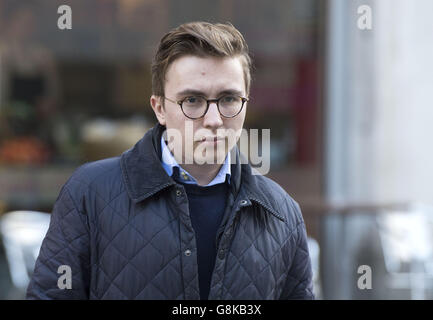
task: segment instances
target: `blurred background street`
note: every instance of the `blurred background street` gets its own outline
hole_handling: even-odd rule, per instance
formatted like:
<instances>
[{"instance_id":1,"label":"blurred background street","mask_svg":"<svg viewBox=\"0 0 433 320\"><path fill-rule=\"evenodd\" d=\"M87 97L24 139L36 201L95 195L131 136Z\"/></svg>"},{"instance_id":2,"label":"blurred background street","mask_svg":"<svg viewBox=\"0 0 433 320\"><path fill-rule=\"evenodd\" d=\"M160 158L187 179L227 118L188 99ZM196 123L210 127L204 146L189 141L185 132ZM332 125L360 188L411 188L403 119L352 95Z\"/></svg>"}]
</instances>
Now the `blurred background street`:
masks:
<instances>
[{"instance_id":1,"label":"blurred background street","mask_svg":"<svg viewBox=\"0 0 433 320\"><path fill-rule=\"evenodd\" d=\"M431 141L433 137L433 83L431 76L433 69L433 2L429 0L217 0L213 1L139 0L0 0L0 299L22 299L43 237L48 226L50 213L61 187L76 168L86 162L119 155L134 145L157 121L148 102L151 92L150 63L160 38L172 28L189 21L231 22L246 38L254 64L253 78L245 128L271 129L271 169L268 176L276 181L300 204L306 223L315 276L315 290L318 299L433 299L433 150ZM65 3L72 8L72 30L59 30L57 8ZM371 288L359 288L360 265L371 268Z\"/></svg>"}]
</instances>

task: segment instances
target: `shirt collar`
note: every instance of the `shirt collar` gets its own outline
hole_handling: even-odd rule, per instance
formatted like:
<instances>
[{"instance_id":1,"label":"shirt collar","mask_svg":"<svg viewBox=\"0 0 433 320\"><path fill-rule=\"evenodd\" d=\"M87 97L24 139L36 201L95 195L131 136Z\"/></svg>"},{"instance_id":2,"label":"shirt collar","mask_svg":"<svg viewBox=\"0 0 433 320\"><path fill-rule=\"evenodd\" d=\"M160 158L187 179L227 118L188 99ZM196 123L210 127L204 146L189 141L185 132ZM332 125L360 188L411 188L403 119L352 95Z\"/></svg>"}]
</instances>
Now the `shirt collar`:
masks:
<instances>
[{"instance_id":1,"label":"shirt collar","mask_svg":"<svg viewBox=\"0 0 433 320\"><path fill-rule=\"evenodd\" d=\"M170 177L173 176L174 171L173 168L177 167L179 171L179 178L182 183L189 184L193 184L198 185L196 179L179 165L174 157L168 148L162 136L161 137L161 148L162 154L161 159L162 165L164 169ZM227 181L230 182L231 170L231 159L230 152L228 152L224 162L218 173L212 181L205 186L210 186L226 182L226 175L227 177Z\"/></svg>"}]
</instances>

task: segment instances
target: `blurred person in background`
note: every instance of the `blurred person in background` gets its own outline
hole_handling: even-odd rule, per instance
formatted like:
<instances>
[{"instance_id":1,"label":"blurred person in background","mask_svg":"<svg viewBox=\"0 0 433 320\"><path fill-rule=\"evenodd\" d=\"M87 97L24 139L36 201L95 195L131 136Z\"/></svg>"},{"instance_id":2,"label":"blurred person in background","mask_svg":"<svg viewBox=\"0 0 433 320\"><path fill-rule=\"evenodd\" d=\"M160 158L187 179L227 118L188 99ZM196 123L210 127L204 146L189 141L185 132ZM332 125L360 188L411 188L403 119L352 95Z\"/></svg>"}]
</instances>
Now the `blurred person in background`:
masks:
<instances>
[{"instance_id":1,"label":"blurred person in background","mask_svg":"<svg viewBox=\"0 0 433 320\"><path fill-rule=\"evenodd\" d=\"M220 133L239 132L244 125L251 79L251 63L246 42L240 32L230 24L212 24L204 22L185 23L170 31L161 40L152 65L152 94L150 102L158 122L136 145L119 156L85 164L76 170L61 190L52 212L50 226L41 248L27 293L27 299L313 299L312 273L304 221L298 204L275 182L254 172L250 165L245 163L234 138ZM197 150L204 150L207 160L215 160L214 152L222 149L224 154L214 162L199 163ZM165 133L170 130L179 133L181 140L170 140ZM193 130L193 136L187 136L188 124ZM189 153L185 145L189 143L194 147Z\"/></svg>"}]
</instances>

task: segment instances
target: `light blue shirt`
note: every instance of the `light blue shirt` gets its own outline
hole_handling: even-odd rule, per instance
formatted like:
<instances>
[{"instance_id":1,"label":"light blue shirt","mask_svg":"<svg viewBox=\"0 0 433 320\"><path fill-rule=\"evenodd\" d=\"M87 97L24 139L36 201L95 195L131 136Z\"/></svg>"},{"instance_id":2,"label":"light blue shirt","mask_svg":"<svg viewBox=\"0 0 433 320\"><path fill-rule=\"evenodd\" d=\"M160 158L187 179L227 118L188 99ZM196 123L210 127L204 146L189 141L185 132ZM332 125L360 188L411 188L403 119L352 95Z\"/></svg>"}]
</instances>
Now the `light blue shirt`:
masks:
<instances>
[{"instance_id":1,"label":"light blue shirt","mask_svg":"<svg viewBox=\"0 0 433 320\"><path fill-rule=\"evenodd\" d=\"M179 176L183 183L188 184L193 184L198 185L197 180L179 165L170 151L162 136L161 138L162 162L163 167L169 176L173 176L173 168L175 167L179 168ZM224 162L218 173L212 181L205 186L210 186L226 182L226 175L228 175L228 180L230 183L231 170L230 159L230 152L228 152Z\"/></svg>"}]
</instances>

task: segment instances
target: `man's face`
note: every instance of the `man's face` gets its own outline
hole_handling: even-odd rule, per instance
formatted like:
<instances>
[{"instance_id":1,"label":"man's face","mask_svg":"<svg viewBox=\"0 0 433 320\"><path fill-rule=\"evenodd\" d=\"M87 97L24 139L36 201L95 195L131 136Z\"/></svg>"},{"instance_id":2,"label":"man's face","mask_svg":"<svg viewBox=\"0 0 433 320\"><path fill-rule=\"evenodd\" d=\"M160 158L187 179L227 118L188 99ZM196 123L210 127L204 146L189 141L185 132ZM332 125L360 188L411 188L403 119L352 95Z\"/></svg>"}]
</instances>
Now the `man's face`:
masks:
<instances>
[{"instance_id":1,"label":"man's face","mask_svg":"<svg viewBox=\"0 0 433 320\"><path fill-rule=\"evenodd\" d=\"M199 119L191 120L184 115L179 105L161 97L151 96L151 103L161 125L165 125L167 130L176 129L182 137L183 147L182 155L184 159L180 159L174 152L175 159L180 163L191 163L193 156L187 146L189 142L195 154L194 163L197 163L197 151L208 150L214 150L213 160L221 164L227 153L234 145L239 137L233 135L234 131L240 134L244 122L246 111L246 102L240 114L232 118L225 118L219 113L216 103L211 103L205 116ZM246 97L245 86L241 57L228 58L200 57L189 55L178 58L172 62L166 73L165 90L165 97L174 101L178 101L190 96L202 96L208 99L217 99L228 93ZM223 151L223 157L216 157L217 152ZM223 138L222 140L214 141L215 137ZM192 134L188 132L187 128L192 128Z\"/></svg>"}]
</instances>

